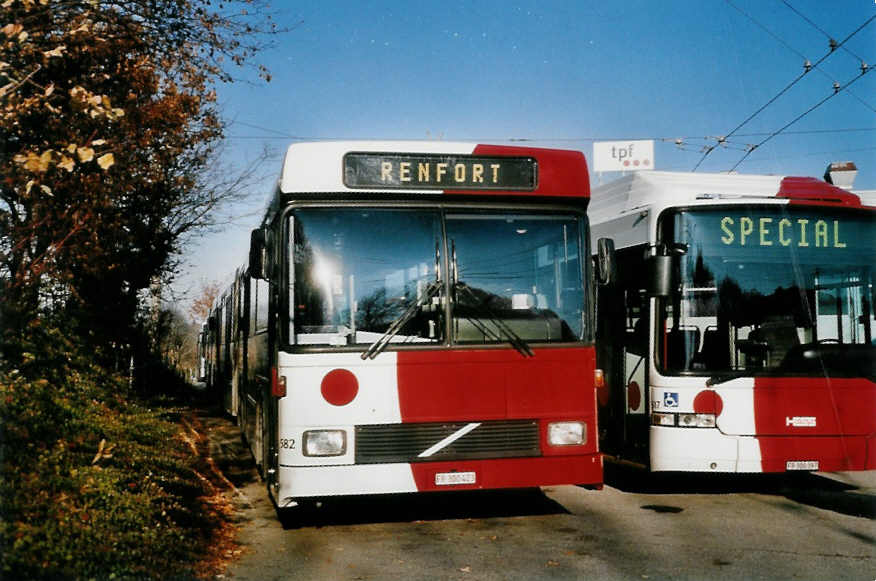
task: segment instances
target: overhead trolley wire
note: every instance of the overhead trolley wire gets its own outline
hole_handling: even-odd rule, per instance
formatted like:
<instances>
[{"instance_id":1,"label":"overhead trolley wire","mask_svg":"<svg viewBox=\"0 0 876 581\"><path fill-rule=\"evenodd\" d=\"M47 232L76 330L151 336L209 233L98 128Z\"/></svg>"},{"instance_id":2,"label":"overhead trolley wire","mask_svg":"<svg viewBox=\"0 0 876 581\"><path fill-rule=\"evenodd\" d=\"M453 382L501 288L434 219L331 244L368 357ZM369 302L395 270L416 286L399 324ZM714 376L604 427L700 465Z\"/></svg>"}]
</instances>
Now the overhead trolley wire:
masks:
<instances>
[{"instance_id":1,"label":"overhead trolley wire","mask_svg":"<svg viewBox=\"0 0 876 581\"><path fill-rule=\"evenodd\" d=\"M788 8L829 39L832 47L836 42L833 37L814 22L794 7L786 0L781 0ZM863 105L875 113L876 113L876 108L852 91L847 92L856 99ZM866 61L855 53L845 46L837 46L862 63L862 66L867 66ZM781 42L786 46L805 60L805 56L795 50L782 40ZM816 69L832 81L837 82L831 76L820 68Z\"/></svg>"},{"instance_id":2,"label":"overhead trolley wire","mask_svg":"<svg viewBox=\"0 0 876 581\"><path fill-rule=\"evenodd\" d=\"M784 94L797 83L807 74L832 55L849 40L876 18L875 14L866 21L839 43L831 42L830 50L812 65L807 59L803 72L792 81L777 94L739 124L730 132L719 138L719 143L707 148L700 159L691 171L695 172L710 153L750 121ZM807 114L856 81L868 71L869 67L864 63L861 67L861 73L849 82L841 86L834 80L834 93L828 96L806 112L778 131L771 134L759 144L752 146L743 158L735 165L734 169L755 149L781 132ZM766 30L763 26L729 0L724 1ZM782 41L786 46L791 47Z\"/></svg>"},{"instance_id":3,"label":"overhead trolley wire","mask_svg":"<svg viewBox=\"0 0 876 581\"><path fill-rule=\"evenodd\" d=\"M739 12L785 47L805 61L807 57L792 46L782 38L780 37L771 30L757 20L752 16L737 6L731 0L725 0L726 3Z\"/></svg>"},{"instance_id":4,"label":"overhead trolley wire","mask_svg":"<svg viewBox=\"0 0 876 581\"><path fill-rule=\"evenodd\" d=\"M806 111L798 116L781 128L771 134L759 143L750 147L743 157L728 171L732 172L755 150L781 133L786 129L810 113L854 83L865 75L868 70L861 70L863 71L843 86L835 87L835 91L811 107Z\"/></svg>"},{"instance_id":5,"label":"overhead trolley wire","mask_svg":"<svg viewBox=\"0 0 876 581\"><path fill-rule=\"evenodd\" d=\"M813 21L794 7L786 0L781 0L787 7L821 33L832 42L836 42L831 35L821 28ZM847 47L843 46L836 48L840 48L858 60L862 62L865 60L853 52Z\"/></svg>"},{"instance_id":6,"label":"overhead trolley wire","mask_svg":"<svg viewBox=\"0 0 876 581\"><path fill-rule=\"evenodd\" d=\"M838 153L855 153L876 151L876 147L864 147L862 148L857 148L829 151L818 151L801 154L797 154L786 156L771 156L768 158L763 157L757 158L753 158L746 160L750 163L755 163L759 162L772 163L777 160L788 159L793 159L801 157L809 157L831 155Z\"/></svg>"}]
</instances>

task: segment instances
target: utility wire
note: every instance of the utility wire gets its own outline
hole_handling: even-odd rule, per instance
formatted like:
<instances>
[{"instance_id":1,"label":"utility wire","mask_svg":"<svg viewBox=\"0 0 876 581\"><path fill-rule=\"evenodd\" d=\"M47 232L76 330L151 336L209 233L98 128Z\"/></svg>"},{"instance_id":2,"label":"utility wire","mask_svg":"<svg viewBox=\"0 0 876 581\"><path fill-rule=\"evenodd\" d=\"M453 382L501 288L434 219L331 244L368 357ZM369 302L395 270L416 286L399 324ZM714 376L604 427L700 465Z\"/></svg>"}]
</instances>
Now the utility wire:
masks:
<instances>
[{"instance_id":1,"label":"utility wire","mask_svg":"<svg viewBox=\"0 0 876 581\"><path fill-rule=\"evenodd\" d=\"M729 0L725 0L726 3L739 12L781 44L805 61L807 57L798 51L783 39L742 9Z\"/></svg>"},{"instance_id":2,"label":"utility wire","mask_svg":"<svg viewBox=\"0 0 876 581\"><path fill-rule=\"evenodd\" d=\"M750 147L745 154L729 171L734 171L753 151L761 146L810 113L854 83L865 75L867 71L865 68L863 71L843 86L835 88L834 92L829 95L792 120L780 129L771 134L759 143Z\"/></svg>"},{"instance_id":3,"label":"utility wire","mask_svg":"<svg viewBox=\"0 0 876 581\"><path fill-rule=\"evenodd\" d=\"M804 154L798 154L786 156L776 156L753 158L747 160L748 163L772 163L777 160L788 159L794 159L802 157L810 157L830 155L867 152L876 151L876 147L866 147L864 148L857 148L840 150L812 152Z\"/></svg>"},{"instance_id":4,"label":"utility wire","mask_svg":"<svg viewBox=\"0 0 876 581\"><path fill-rule=\"evenodd\" d=\"M691 171L695 172L712 151L720 145L728 137L732 135L779 98L803 78L813 68L817 68L822 62L835 53L836 48L843 46L846 42L876 18L876 15L871 17L850 34L842 41L835 46L832 41L830 50L815 63L804 67L804 71L799 75L776 95L754 112L727 134L719 139L719 143L713 146L707 148L700 159ZM749 18L759 26L761 25L729 0L724 0L731 6ZM868 69L862 65L862 73L844 86L847 87L866 73ZM809 111L816 108L827 99L825 99ZM772 134L764 142L775 136L777 134ZM754 149L752 149L742 158L744 159ZM759 147L762 143L753 147ZM838 89L834 94L839 93ZM835 82L835 88L838 84ZM833 97L831 94L828 98ZM742 162L740 161L737 165ZM782 41L787 46L787 44Z\"/></svg>"},{"instance_id":5,"label":"utility wire","mask_svg":"<svg viewBox=\"0 0 876 581\"><path fill-rule=\"evenodd\" d=\"M581 137L533 137L519 138L497 137L468 137L458 139L465 141L475 141L484 143L497 141L506 142L567 142L571 143L584 142L650 140L675 143L678 147L692 140L712 141L718 138L711 136L607 136L583 136ZM356 139L351 137L327 136L311 136L307 137L288 134L278 130L262 127L251 123L235 122L232 124L242 125L259 130L277 134L278 135L232 135L227 139L280 139L292 141L335 141ZM816 134L869 132L876 131L876 127L861 127L859 128L846 128L788 131L784 135L801 135ZM735 137L758 137L770 135L770 132L753 132L749 133L738 133ZM410 139L409 136L403 139Z\"/></svg>"},{"instance_id":6,"label":"utility wire","mask_svg":"<svg viewBox=\"0 0 876 581\"><path fill-rule=\"evenodd\" d=\"M232 126L239 125L271 133L276 134L276 138L280 138L297 141L320 140L329 138L323 138L311 136L297 136L288 134L278 130L235 120L230 125ZM253 137L237 137L240 138L255 138Z\"/></svg>"},{"instance_id":7,"label":"utility wire","mask_svg":"<svg viewBox=\"0 0 876 581\"><path fill-rule=\"evenodd\" d=\"M835 43L834 38L828 33L821 28L814 22L794 7L786 0L781 0L787 7L813 27L827 37L830 43ZM863 105L875 113L876 113L876 108L852 91L847 92L856 99ZM850 55L860 61L862 67L867 66L866 62L864 59L853 52L846 46L840 47ZM792 51L805 60L807 58L789 45L774 35L772 35L776 38ZM819 67L817 69L820 73L834 82L837 81Z\"/></svg>"},{"instance_id":8,"label":"utility wire","mask_svg":"<svg viewBox=\"0 0 876 581\"><path fill-rule=\"evenodd\" d=\"M853 36L873 20L876 16L874 15L836 46L833 46L833 38L830 50L814 64L804 66L804 71L787 86L774 97L759 109L752 114L724 137L729 137L772 103L798 82L813 68L815 68L835 52L835 49L841 47ZM731 6L740 12L781 42L787 47L796 53L794 49L746 13L736 6L729 0L724 0Z\"/></svg>"},{"instance_id":9,"label":"utility wire","mask_svg":"<svg viewBox=\"0 0 876 581\"><path fill-rule=\"evenodd\" d=\"M725 136L720 137L715 145L708 147L691 171L695 172L698 168L713 150L724 143L727 137L731 136L745 125L789 90L806 75L810 71L804 68L804 71L776 95L758 109L739 124L730 132Z\"/></svg>"},{"instance_id":10,"label":"utility wire","mask_svg":"<svg viewBox=\"0 0 876 581\"><path fill-rule=\"evenodd\" d=\"M813 21L799 11L786 0L781 0L787 7L820 32L832 42L835 42L832 36L821 28ZM855 58L859 61L864 62L864 59L857 55L848 48L844 46L837 48L841 48L846 52Z\"/></svg>"}]
</instances>

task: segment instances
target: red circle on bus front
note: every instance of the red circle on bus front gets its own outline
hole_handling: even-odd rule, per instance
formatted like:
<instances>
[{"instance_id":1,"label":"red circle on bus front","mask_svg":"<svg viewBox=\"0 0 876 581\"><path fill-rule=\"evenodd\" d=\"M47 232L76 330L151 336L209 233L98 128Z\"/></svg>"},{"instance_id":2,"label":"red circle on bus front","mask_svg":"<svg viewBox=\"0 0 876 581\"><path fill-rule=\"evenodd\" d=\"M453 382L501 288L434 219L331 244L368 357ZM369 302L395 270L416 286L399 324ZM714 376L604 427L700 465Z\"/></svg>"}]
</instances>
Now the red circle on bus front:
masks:
<instances>
[{"instance_id":1,"label":"red circle on bus front","mask_svg":"<svg viewBox=\"0 0 876 581\"><path fill-rule=\"evenodd\" d=\"M723 409L723 402L721 397L714 391L701 391L695 398L693 404L694 412L696 413L715 414L715 416L720 415Z\"/></svg>"},{"instance_id":2,"label":"red circle on bus front","mask_svg":"<svg viewBox=\"0 0 876 581\"><path fill-rule=\"evenodd\" d=\"M321 383L321 392L324 399L329 403L336 406L342 406L348 404L357 396L359 388L358 381L353 373L345 369L335 369L325 375Z\"/></svg>"},{"instance_id":3,"label":"red circle on bus front","mask_svg":"<svg viewBox=\"0 0 876 581\"><path fill-rule=\"evenodd\" d=\"M640 406L641 402L641 391L640 387L636 381L631 381L628 386L628 402L629 410L633 411L637 410Z\"/></svg>"}]
</instances>

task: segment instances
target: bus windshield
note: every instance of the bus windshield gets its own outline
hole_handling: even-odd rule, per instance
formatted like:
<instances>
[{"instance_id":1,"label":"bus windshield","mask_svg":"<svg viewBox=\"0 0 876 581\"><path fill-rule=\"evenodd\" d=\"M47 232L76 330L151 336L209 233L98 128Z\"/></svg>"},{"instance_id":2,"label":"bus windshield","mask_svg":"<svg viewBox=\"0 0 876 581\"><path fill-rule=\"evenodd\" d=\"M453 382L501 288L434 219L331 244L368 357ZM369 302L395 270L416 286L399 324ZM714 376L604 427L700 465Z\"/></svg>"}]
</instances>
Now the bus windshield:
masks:
<instances>
[{"instance_id":1,"label":"bus windshield","mask_svg":"<svg viewBox=\"0 0 876 581\"><path fill-rule=\"evenodd\" d=\"M581 262L581 225L578 216L501 213L450 213L446 218L456 282L465 289L455 291L453 327L455 341L463 343L505 342L515 335L525 341L549 342L578 340L582 337L584 300L583 269Z\"/></svg>"},{"instance_id":2,"label":"bus windshield","mask_svg":"<svg viewBox=\"0 0 876 581\"><path fill-rule=\"evenodd\" d=\"M443 211L439 209L331 208L299 208L292 213L291 326L295 345L366 347L376 342L420 344L453 343L477 344L513 342L511 336L527 342L579 341L584 338L585 291L583 266L580 262L583 226L581 215L464 211Z\"/></svg>"},{"instance_id":3,"label":"bus windshield","mask_svg":"<svg viewBox=\"0 0 876 581\"><path fill-rule=\"evenodd\" d=\"M876 221L872 212L852 212L829 208L782 206L735 206L716 209L693 209L674 213L663 223L680 255L676 274L680 282L673 296L659 302L658 359L669 372L702 371L711 374L726 372L738 375L763 373L871 375L874 358L874 292L873 269L876 264Z\"/></svg>"}]
</instances>

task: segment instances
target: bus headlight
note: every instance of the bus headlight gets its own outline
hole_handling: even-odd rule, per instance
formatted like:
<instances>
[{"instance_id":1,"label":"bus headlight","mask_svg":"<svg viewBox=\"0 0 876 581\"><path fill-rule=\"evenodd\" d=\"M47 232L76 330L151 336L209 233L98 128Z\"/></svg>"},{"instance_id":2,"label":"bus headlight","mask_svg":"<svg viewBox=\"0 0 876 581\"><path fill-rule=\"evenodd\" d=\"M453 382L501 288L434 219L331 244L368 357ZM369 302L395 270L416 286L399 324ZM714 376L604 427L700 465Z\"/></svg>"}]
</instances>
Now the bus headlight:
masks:
<instances>
[{"instance_id":1,"label":"bus headlight","mask_svg":"<svg viewBox=\"0 0 876 581\"><path fill-rule=\"evenodd\" d=\"M716 424L716 419L714 414L686 413L680 413L678 416L678 423L679 427L715 428Z\"/></svg>"},{"instance_id":2,"label":"bus headlight","mask_svg":"<svg viewBox=\"0 0 876 581\"><path fill-rule=\"evenodd\" d=\"M315 456L321 457L328 456L339 456L346 453L346 432L343 430L333 429L331 430L313 430L305 431L303 437L304 444L303 447L304 456L310 457Z\"/></svg>"},{"instance_id":3,"label":"bus headlight","mask_svg":"<svg viewBox=\"0 0 876 581\"><path fill-rule=\"evenodd\" d=\"M658 426L693 428L716 428L716 415L703 413L663 413L655 412L651 414L651 425Z\"/></svg>"},{"instance_id":4,"label":"bus headlight","mask_svg":"<svg viewBox=\"0 0 876 581\"><path fill-rule=\"evenodd\" d=\"M582 422L553 422L548 425L548 443L553 446L583 445L586 441L586 425Z\"/></svg>"}]
</instances>

